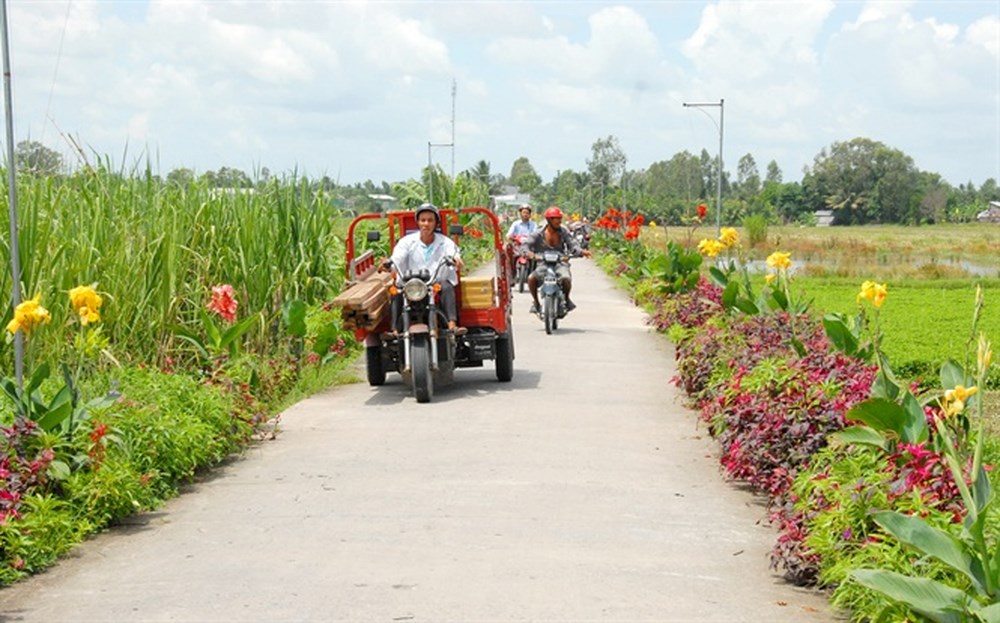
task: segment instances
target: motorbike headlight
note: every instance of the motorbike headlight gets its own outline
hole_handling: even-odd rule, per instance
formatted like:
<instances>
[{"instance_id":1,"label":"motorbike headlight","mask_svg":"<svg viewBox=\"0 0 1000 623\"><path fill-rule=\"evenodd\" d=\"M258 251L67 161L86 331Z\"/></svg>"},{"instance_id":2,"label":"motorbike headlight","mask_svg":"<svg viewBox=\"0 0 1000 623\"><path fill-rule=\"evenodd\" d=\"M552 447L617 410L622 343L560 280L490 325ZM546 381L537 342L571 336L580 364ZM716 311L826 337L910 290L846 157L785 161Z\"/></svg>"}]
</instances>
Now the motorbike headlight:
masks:
<instances>
[{"instance_id":1,"label":"motorbike headlight","mask_svg":"<svg viewBox=\"0 0 1000 623\"><path fill-rule=\"evenodd\" d=\"M428 287L426 283L419 279L411 279L404 284L403 289L403 293L407 300L414 302L422 300L428 296Z\"/></svg>"}]
</instances>

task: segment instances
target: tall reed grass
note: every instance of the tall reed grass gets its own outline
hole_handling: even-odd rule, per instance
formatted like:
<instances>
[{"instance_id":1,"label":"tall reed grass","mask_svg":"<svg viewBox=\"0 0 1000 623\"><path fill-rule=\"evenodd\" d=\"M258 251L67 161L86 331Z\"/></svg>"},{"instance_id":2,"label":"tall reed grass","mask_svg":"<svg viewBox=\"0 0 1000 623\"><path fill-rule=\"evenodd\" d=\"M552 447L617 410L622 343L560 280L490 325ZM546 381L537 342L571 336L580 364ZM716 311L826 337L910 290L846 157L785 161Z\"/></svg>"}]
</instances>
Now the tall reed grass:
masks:
<instances>
[{"instance_id":1,"label":"tall reed grass","mask_svg":"<svg viewBox=\"0 0 1000 623\"><path fill-rule=\"evenodd\" d=\"M265 353L276 344L281 306L288 300L298 298L311 305L331 299L343 283L343 220L329 198L312 191L307 179L269 180L251 191L223 192L198 181L184 186L164 182L149 172L129 178L100 167L65 178L21 178L18 182L18 217L22 297L41 292L43 305L52 313L52 323L42 331L67 332L70 311L66 294L75 285L95 283L105 299L102 327L119 360L156 365L178 348L172 327L197 323L198 311L206 302L211 285L232 283L240 305L239 316L259 314L260 321L247 335L248 347ZM4 325L10 320L12 291L7 184L3 184L3 196L0 286ZM38 339L32 346L49 356L59 357L67 339ZM0 375L13 370L13 350L9 344L0 348Z\"/></svg>"}]
</instances>

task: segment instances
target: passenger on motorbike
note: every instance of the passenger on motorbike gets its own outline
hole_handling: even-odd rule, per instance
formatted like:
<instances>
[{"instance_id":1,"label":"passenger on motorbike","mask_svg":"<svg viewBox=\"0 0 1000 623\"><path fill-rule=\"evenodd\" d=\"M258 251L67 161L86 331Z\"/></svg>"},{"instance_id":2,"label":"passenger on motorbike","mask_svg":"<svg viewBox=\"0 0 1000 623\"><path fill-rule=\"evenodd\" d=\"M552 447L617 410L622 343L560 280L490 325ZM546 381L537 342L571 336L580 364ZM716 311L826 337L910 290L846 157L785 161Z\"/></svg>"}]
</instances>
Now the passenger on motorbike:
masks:
<instances>
[{"instance_id":1,"label":"passenger on motorbike","mask_svg":"<svg viewBox=\"0 0 1000 623\"><path fill-rule=\"evenodd\" d=\"M457 325L457 308L455 288L458 282L456 269L460 270L464 268L457 245L448 237L441 233L441 218L438 209L430 203L424 203L414 213L418 230L402 237L396 244L390 259L397 273L397 286L403 286L403 275L425 269L433 272L444 257L453 257L454 266L442 266L439 273L441 289L440 294L442 307L448 320L448 329L460 333L464 332ZM402 293L393 296L393 329L397 328L395 324L402 306Z\"/></svg>"},{"instance_id":2,"label":"passenger on motorbike","mask_svg":"<svg viewBox=\"0 0 1000 623\"><path fill-rule=\"evenodd\" d=\"M519 209L520 220L514 222L509 229L507 233L508 239L513 240L515 236L531 234L537 230L537 224L531 218L532 214L532 210L531 206L527 204L523 204Z\"/></svg>"},{"instance_id":3,"label":"passenger on motorbike","mask_svg":"<svg viewBox=\"0 0 1000 623\"><path fill-rule=\"evenodd\" d=\"M548 250L554 250L567 257L591 256L591 251L582 249L568 229L562 226L563 213L559 207L551 206L545 212L546 225L529 236L523 245L524 249L534 257ZM558 279L566 300L566 311L572 311L576 306L570 299L572 280L568 261L562 261L556 269ZM545 265L539 261L538 266L528 279L529 288L533 301L530 313L536 314L540 312L540 305L538 297L538 284L544 279Z\"/></svg>"}]
</instances>

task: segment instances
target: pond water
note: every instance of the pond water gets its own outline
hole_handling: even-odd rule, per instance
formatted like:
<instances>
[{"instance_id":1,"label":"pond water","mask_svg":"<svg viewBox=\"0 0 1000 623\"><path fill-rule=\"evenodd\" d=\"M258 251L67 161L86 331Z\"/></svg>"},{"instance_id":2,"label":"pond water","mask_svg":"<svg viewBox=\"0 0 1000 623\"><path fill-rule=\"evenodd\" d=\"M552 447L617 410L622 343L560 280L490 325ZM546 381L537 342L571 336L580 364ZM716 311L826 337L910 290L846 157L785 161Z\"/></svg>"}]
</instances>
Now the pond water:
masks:
<instances>
[{"instance_id":1,"label":"pond water","mask_svg":"<svg viewBox=\"0 0 1000 623\"><path fill-rule=\"evenodd\" d=\"M924 257L913 257L900 260L892 264L905 264L917 268L928 265L935 266L935 265L964 271L974 277L1000 277L1000 269L996 266L990 266L962 259L951 259L943 260ZM808 266L818 267L835 270L845 265L843 260L827 261L798 261L794 260L788 274L795 274L797 270L801 270ZM746 263L750 273L765 273L769 270L765 260L751 260ZM880 263L880 265L889 265L889 263Z\"/></svg>"}]
</instances>

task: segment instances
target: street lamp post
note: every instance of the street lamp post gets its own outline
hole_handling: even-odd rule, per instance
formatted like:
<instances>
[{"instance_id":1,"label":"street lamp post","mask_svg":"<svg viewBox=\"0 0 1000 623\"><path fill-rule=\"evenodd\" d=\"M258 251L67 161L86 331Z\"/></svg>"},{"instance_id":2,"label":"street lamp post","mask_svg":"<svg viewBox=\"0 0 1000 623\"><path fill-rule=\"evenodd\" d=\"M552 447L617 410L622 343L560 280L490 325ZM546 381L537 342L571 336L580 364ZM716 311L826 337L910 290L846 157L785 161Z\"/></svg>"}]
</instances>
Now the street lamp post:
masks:
<instances>
[{"instance_id":1,"label":"street lamp post","mask_svg":"<svg viewBox=\"0 0 1000 623\"><path fill-rule=\"evenodd\" d=\"M687 107L701 108L706 107L719 107L720 111L719 118L719 122L716 126L719 132L719 144L717 164L717 229L721 236L721 225L722 203L721 199L722 177L722 164L724 125L724 99L720 98L719 102L698 102L692 103L684 102L682 106ZM705 113L714 123L716 122L711 116Z\"/></svg>"},{"instance_id":2,"label":"street lamp post","mask_svg":"<svg viewBox=\"0 0 1000 623\"><path fill-rule=\"evenodd\" d=\"M433 143L429 140L427 144L428 164L427 163L428 171L428 193L429 197L428 201L432 204L434 204L433 191L433 172L431 169L432 164L431 153L432 147L453 147L455 142L449 143Z\"/></svg>"}]
</instances>

